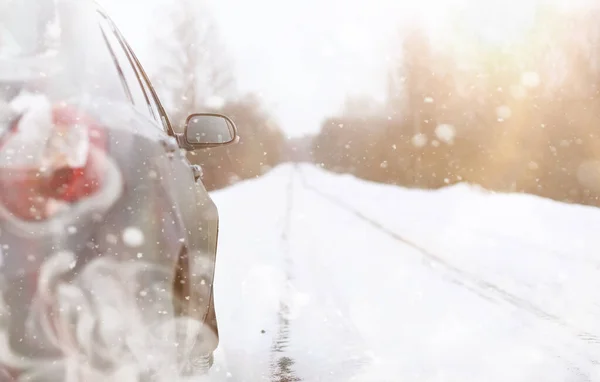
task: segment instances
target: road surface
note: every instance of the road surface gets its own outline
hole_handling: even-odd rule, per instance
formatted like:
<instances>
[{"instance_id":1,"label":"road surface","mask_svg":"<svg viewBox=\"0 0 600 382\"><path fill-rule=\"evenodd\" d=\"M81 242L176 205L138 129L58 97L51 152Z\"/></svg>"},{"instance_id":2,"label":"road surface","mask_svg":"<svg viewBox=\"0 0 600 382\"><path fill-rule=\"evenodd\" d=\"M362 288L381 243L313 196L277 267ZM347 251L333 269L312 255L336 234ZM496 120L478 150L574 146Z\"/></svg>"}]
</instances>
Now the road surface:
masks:
<instances>
[{"instance_id":1,"label":"road surface","mask_svg":"<svg viewBox=\"0 0 600 382\"><path fill-rule=\"evenodd\" d=\"M402 214L390 204L386 222L375 210L366 207L364 196L333 176L307 166L284 165L262 177L215 193L214 197L221 211L221 229L215 291L221 339L214 366L207 380L248 381L459 381L572 382L600 380L600 327L593 324L600 300L589 290L574 309L559 309L552 301L552 290L541 297L520 284L520 277L496 278L494 272L479 271L475 261L453 254L452 245L463 248L458 237L441 246L437 240L443 236L438 224L445 224L443 213L429 224L423 224L424 215ZM518 250L523 263L527 265L532 243L504 239L504 254ZM392 226L398 220L410 226L431 227L429 232L419 235ZM550 250L538 249L540 253L552 261L558 255ZM593 268L585 277L600 277L599 268ZM386 212L385 201L370 200ZM382 186L361 183L361 187L373 188ZM520 269L521 265L513 262L513 269ZM481 254L482 263L490 262Z\"/></svg>"}]
</instances>

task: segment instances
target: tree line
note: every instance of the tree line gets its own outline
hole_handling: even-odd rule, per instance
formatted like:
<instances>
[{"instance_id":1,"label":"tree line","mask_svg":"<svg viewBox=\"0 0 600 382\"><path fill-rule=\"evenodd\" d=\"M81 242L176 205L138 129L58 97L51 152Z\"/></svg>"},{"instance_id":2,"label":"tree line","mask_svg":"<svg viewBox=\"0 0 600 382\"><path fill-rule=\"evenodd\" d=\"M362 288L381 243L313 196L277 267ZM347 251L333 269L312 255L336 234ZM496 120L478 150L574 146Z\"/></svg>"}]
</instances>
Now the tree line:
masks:
<instances>
[{"instance_id":1,"label":"tree line","mask_svg":"<svg viewBox=\"0 0 600 382\"><path fill-rule=\"evenodd\" d=\"M281 130L255 94L241 94L237 91L232 68L232 61L226 54L227 50L220 38L218 28L204 1L192 0L179 0L168 4L160 15L162 30L156 42L156 50L161 55L155 58L156 66L152 73L153 81L176 130L181 133L186 119L190 114L200 112L215 112L227 115L237 126L240 139L237 144L187 153L190 162L201 166L203 170L203 184L210 191L226 187L241 180L260 176L279 163L285 138Z\"/></svg>"},{"instance_id":2,"label":"tree line","mask_svg":"<svg viewBox=\"0 0 600 382\"><path fill-rule=\"evenodd\" d=\"M365 179L410 187L437 188L460 182L475 183L492 190L529 193L562 201L600 206L600 23L600 7L569 11L559 10L547 5L540 5L532 22L521 38L506 43L490 44L462 27L465 23L455 22L452 32L437 40L417 25L406 26L398 43L398 53L390 69L387 103L375 107L365 99L348 100L350 107L324 121L320 132L313 140L313 161L332 171L348 172Z\"/></svg>"}]
</instances>

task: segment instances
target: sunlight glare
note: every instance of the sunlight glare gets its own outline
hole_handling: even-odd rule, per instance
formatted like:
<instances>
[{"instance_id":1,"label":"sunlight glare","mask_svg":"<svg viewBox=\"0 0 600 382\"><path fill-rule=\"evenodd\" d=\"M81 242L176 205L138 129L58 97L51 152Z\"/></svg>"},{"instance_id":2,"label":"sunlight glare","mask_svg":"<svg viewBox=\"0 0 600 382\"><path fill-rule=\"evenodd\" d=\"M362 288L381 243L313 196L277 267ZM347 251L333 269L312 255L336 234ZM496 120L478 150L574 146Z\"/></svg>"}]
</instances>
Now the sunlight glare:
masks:
<instances>
[{"instance_id":1,"label":"sunlight glare","mask_svg":"<svg viewBox=\"0 0 600 382\"><path fill-rule=\"evenodd\" d=\"M522 38L534 21L536 10L540 5L547 4L563 9L570 9L573 3L566 0L423 0L414 10L422 23L427 29L433 38L447 38L447 32L449 28L458 26L469 36L487 44L496 45L510 44ZM589 0L580 0L577 4L581 4Z\"/></svg>"}]
</instances>

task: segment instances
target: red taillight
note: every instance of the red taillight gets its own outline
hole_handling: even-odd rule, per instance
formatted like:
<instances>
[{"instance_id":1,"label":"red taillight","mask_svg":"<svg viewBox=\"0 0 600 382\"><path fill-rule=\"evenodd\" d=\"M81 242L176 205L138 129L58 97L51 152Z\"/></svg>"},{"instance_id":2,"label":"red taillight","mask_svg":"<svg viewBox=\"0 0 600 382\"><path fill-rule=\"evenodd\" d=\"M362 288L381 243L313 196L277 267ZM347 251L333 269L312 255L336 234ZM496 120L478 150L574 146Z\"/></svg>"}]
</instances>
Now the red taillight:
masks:
<instances>
[{"instance_id":1,"label":"red taillight","mask_svg":"<svg viewBox=\"0 0 600 382\"><path fill-rule=\"evenodd\" d=\"M35 150L46 150L45 161L36 168L22 168L16 167L0 168L0 186L4 190L0 195L0 201L9 212L19 218L26 220L43 220L48 218L66 205L74 203L97 192L102 186L105 174L102 165L92 153L93 148L106 153L107 139L105 130L99 127L92 119L72 106L59 105L52 108L52 132L44 147L35 147ZM69 150L78 150L79 159L75 162L69 159ZM19 120L3 142L9 141L11 136L19 131ZM17 152L10 155L26 155Z\"/></svg>"},{"instance_id":2,"label":"red taillight","mask_svg":"<svg viewBox=\"0 0 600 382\"><path fill-rule=\"evenodd\" d=\"M87 155L84 166L78 167L65 166L55 169L47 179L45 190L50 197L67 202L73 203L84 197L94 194L102 184L104 173L100 163L94 160L89 149ZM67 130L75 126L79 128L85 128L87 131L87 137L90 145L105 152L107 144L105 130L101 129L88 117L83 115L76 110L66 107L54 108L53 117L55 126Z\"/></svg>"}]
</instances>

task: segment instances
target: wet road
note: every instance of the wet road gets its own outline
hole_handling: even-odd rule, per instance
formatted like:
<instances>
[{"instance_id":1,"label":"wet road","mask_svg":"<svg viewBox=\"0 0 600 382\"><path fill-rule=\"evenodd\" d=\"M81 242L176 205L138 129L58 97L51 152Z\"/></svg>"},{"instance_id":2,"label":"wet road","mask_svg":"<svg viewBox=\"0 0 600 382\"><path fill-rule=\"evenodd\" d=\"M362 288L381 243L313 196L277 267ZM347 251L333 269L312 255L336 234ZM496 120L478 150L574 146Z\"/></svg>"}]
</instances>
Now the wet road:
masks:
<instances>
[{"instance_id":1,"label":"wet road","mask_svg":"<svg viewBox=\"0 0 600 382\"><path fill-rule=\"evenodd\" d=\"M301 169L288 167L269 177L250 182L238 188L217 193L214 198L221 209L222 219L232 219L223 224L216 280L217 311L221 332L221 342L209 380L248 381L393 381L400 380L427 381L596 381L600 376L598 338L596 334L546 310L541 306L453 263L452 259L427 249L426 243L417 243L380 223L368 214L316 185Z\"/></svg>"}]
</instances>

